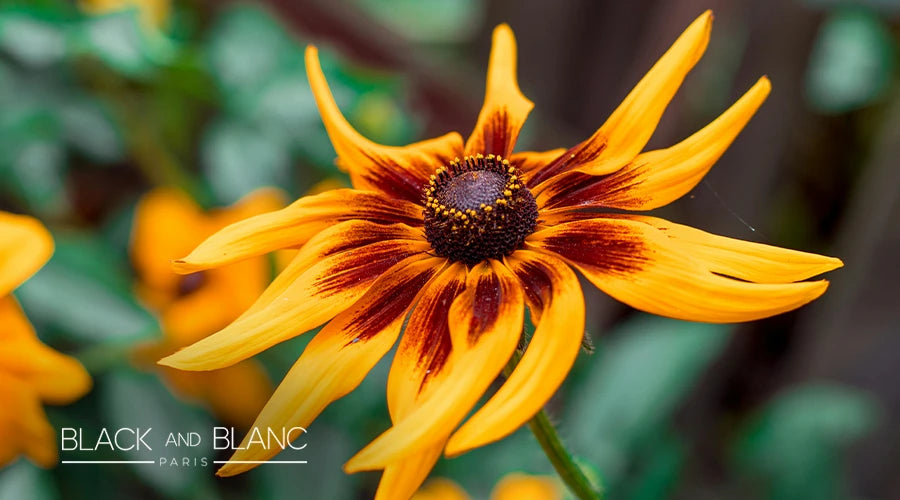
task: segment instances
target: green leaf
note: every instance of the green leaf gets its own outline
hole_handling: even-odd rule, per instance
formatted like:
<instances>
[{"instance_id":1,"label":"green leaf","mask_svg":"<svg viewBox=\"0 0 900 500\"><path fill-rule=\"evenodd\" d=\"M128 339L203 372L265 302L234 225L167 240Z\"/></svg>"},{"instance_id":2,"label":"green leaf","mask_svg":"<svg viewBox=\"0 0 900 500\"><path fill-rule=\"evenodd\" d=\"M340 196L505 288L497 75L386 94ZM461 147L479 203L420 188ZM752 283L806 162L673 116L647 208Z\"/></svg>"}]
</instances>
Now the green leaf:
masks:
<instances>
[{"instance_id":1,"label":"green leaf","mask_svg":"<svg viewBox=\"0 0 900 500\"><path fill-rule=\"evenodd\" d=\"M108 110L98 101L86 96L77 96L67 100L59 109L59 113L65 139L71 147L100 162L110 162L118 160L123 156L125 147L123 138L117 128Z\"/></svg>"},{"instance_id":2,"label":"green leaf","mask_svg":"<svg viewBox=\"0 0 900 500\"><path fill-rule=\"evenodd\" d=\"M66 55L66 42L65 25L45 18L37 12L24 9L6 9L0 12L0 48L23 64L33 67L46 67L60 61Z\"/></svg>"},{"instance_id":3,"label":"green leaf","mask_svg":"<svg viewBox=\"0 0 900 500\"><path fill-rule=\"evenodd\" d=\"M889 28L877 14L862 8L843 8L831 15L821 27L811 54L806 84L807 96L812 107L824 113L843 113L866 106L882 96L890 84L896 58L896 48Z\"/></svg>"},{"instance_id":4,"label":"green leaf","mask_svg":"<svg viewBox=\"0 0 900 500\"><path fill-rule=\"evenodd\" d=\"M202 144L203 165L213 190L219 201L226 204L232 203L256 188L269 185L286 185L289 178L290 156L287 148L283 142L245 124L225 119L213 124L207 131Z\"/></svg>"},{"instance_id":5,"label":"green leaf","mask_svg":"<svg viewBox=\"0 0 900 500\"><path fill-rule=\"evenodd\" d=\"M155 376L128 372L110 374L99 388L102 408L111 428L132 428L151 429L145 442L152 448L122 452L123 459L134 460L153 460L156 464L133 464L134 473L145 482L166 495L180 495L187 498L192 490L206 490L211 479L213 470L212 435L213 423L199 412L174 397ZM165 447L169 433L183 433L198 432L202 439L197 447ZM159 458L166 458L167 465L175 458L179 466L161 465ZM207 466L193 465L196 459L198 465L201 458L207 458ZM180 463L185 457L192 465L183 467Z\"/></svg>"},{"instance_id":6,"label":"green leaf","mask_svg":"<svg viewBox=\"0 0 900 500\"><path fill-rule=\"evenodd\" d=\"M208 56L213 74L222 89L225 99L234 103L251 97L277 72L282 68L289 59L298 60L299 52L280 24L268 13L260 8L247 5L227 7L213 25L211 38L208 43Z\"/></svg>"},{"instance_id":7,"label":"green leaf","mask_svg":"<svg viewBox=\"0 0 900 500\"><path fill-rule=\"evenodd\" d=\"M54 500L60 497L54 486L52 475L47 471L43 470L24 460L20 460L5 468L0 470L0 500L19 500L23 499L36 500Z\"/></svg>"},{"instance_id":8,"label":"green leaf","mask_svg":"<svg viewBox=\"0 0 900 500\"><path fill-rule=\"evenodd\" d=\"M592 368L578 389L572 393L563 431L576 452L598 465L607 481L614 482L624 475L634 450L656 434L665 424L678 403L702 371L721 350L728 338L728 328L721 325L693 323L641 315L629 321L615 331L613 339L590 361Z\"/></svg>"},{"instance_id":9,"label":"green leaf","mask_svg":"<svg viewBox=\"0 0 900 500\"><path fill-rule=\"evenodd\" d=\"M404 37L426 42L460 42L469 40L482 23L483 7L479 0L459 0L451 2L444 0L355 0L379 21L391 27L392 31L402 34Z\"/></svg>"},{"instance_id":10,"label":"green leaf","mask_svg":"<svg viewBox=\"0 0 900 500\"><path fill-rule=\"evenodd\" d=\"M6 189L20 197L37 212L43 214L62 214L68 209L68 202L63 181L65 177L65 151L61 142L60 124L52 110L26 100L20 104L11 103L0 120L0 176L9 179L9 183L4 182Z\"/></svg>"},{"instance_id":11,"label":"green leaf","mask_svg":"<svg viewBox=\"0 0 900 500\"><path fill-rule=\"evenodd\" d=\"M357 486L360 480L360 475L348 475L343 472L342 465L356 450L356 445L349 440L345 432L329 426L319 419L310 426L303 440L307 446L301 451L294 451L289 448L277 456L281 460L306 460L308 464L292 465L274 465L260 467L251 472L254 490L254 497L263 500L292 500L297 498L324 499L333 499L354 498L357 494Z\"/></svg>"},{"instance_id":12,"label":"green leaf","mask_svg":"<svg viewBox=\"0 0 900 500\"><path fill-rule=\"evenodd\" d=\"M779 395L764 407L759 414L744 427L735 446L735 455L739 469L747 475L761 481L767 491L767 497L774 499L813 498L821 499L842 498L843 484L841 460L844 447L861 437L874 426L879 413L875 401L867 395L851 388L828 384L805 384L790 389Z\"/></svg>"},{"instance_id":13,"label":"green leaf","mask_svg":"<svg viewBox=\"0 0 900 500\"><path fill-rule=\"evenodd\" d=\"M59 238L57 252L47 265L18 289L17 293L32 320L45 328L49 327L65 334L80 342L126 342L146 338L158 331L158 326L152 316L135 303L130 295L123 288L121 274L111 273L112 265L116 259L107 255L104 260L102 251L93 256L84 245L66 245L66 238Z\"/></svg>"},{"instance_id":14,"label":"green leaf","mask_svg":"<svg viewBox=\"0 0 900 500\"><path fill-rule=\"evenodd\" d=\"M96 57L113 69L128 76L137 77L146 77L155 72L156 68L170 60L176 53L175 46L161 34L144 27L141 23L138 9L128 9L107 14L88 17L80 24L75 32L75 40L81 51Z\"/></svg>"}]
</instances>

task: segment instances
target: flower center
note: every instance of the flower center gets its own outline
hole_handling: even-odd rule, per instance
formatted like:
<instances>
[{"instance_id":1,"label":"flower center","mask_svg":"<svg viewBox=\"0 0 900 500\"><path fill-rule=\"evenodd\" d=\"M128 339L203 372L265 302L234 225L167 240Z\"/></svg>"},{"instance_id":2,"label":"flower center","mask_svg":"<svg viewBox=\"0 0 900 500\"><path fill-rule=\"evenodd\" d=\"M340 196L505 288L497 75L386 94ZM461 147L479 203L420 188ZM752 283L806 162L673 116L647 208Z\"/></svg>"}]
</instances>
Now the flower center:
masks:
<instances>
[{"instance_id":1,"label":"flower center","mask_svg":"<svg viewBox=\"0 0 900 500\"><path fill-rule=\"evenodd\" d=\"M535 228L538 212L533 194L520 182L521 172L507 160L495 155L484 156L480 154L455 160L448 166L438 168L425 188L425 202L424 217L426 238L438 255L469 264L474 264L489 258L500 258L513 252Z\"/></svg>"}]
</instances>

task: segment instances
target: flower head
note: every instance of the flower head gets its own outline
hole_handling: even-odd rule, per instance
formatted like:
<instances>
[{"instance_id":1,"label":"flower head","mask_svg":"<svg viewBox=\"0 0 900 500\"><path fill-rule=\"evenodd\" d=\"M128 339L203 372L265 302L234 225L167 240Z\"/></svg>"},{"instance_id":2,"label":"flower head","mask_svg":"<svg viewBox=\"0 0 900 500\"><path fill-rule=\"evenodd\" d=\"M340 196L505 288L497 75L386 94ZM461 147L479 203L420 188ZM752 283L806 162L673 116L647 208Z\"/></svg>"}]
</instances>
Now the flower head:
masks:
<instances>
[{"instance_id":1,"label":"flower head","mask_svg":"<svg viewBox=\"0 0 900 500\"><path fill-rule=\"evenodd\" d=\"M576 270L603 291L638 309L680 319L716 322L748 321L794 309L818 297L826 290L826 281L801 281L842 265L837 259L721 237L656 218L621 212L647 210L669 203L693 188L741 130L770 91L765 77L710 125L671 148L641 153L669 101L707 45L712 16L707 12L694 21L593 135L573 148L541 152L513 152L518 133L533 105L517 88L515 43L511 30L503 24L494 31L484 105L467 142L457 132L404 147L381 146L359 135L342 116L327 85L314 47L307 49L307 74L340 165L349 172L354 188L302 198L283 210L242 221L219 231L175 265L180 272L196 272L286 247L301 247L299 253L248 312L225 329L161 361L181 369L204 370L226 366L324 323L255 422L257 426L307 426L329 403L352 390L394 344L408 315L388 377L387 400L394 425L347 462L346 471L384 470L376 498L407 498L416 490L442 453L452 456L505 437L538 412L565 378L581 346L584 327L584 302ZM496 393L465 422L461 423L519 347L526 305L537 328L517 366ZM232 460L265 460L275 452L252 446L235 454ZM251 467L232 461L217 473L234 475Z\"/></svg>"},{"instance_id":2,"label":"flower head","mask_svg":"<svg viewBox=\"0 0 900 500\"><path fill-rule=\"evenodd\" d=\"M236 221L283 207L282 197L275 190L261 190L249 195L231 207L205 212L183 192L162 187L146 195L136 207L131 256L138 276L136 287L137 295L160 316L162 336L160 340L139 347L136 353L137 364L152 366L154 361L217 331L236 319L258 298L269 282L270 266L266 258L261 256L213 269L185 275L177 275L171 271L170 263L218 230ZM271 384L262 366L254 360L248 360L223 369L200 373L191 373L160 367L160 374L176 394L193 401L205 403L223 421L248 427L271 394Z\"/></svg>"},{"instance_id":3,"label":"flower head","mask_svg":"<svg viewBox=\"0 0 900 500\"><path fill-rule=\"evenodd\" d=\"M0 468L23 454L39 465L50 468L58 459L54 430L43 410L42 403L57 404L71 403L89 391L92 384L91 379L84 367L75 359L52 349L40 342L11 292L46 263L53 251L53 239L41 223L30 217L0 212L0 343L2 347L0 351Z\"/></svg>"}]
</instances>

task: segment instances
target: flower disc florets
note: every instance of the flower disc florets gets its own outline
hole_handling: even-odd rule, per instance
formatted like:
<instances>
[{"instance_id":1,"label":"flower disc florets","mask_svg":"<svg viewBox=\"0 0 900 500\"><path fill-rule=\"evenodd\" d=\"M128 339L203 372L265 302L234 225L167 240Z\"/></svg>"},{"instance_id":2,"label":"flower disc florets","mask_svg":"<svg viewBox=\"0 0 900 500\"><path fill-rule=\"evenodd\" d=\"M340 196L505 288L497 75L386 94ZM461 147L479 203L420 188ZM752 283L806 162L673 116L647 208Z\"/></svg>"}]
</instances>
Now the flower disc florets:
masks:
<instances>
[{"instance_id":1,"label":"flower disc florets","mask_svg":"<svg viewBox=\"0 0 900 500\"><path fill-rule=\"evenodd\" d=\"M454 160L448 166L440 167L430 178L429 183L425 188L425 205L424 216L426 237L438 255L469 264L473 264L489 258L500 258L513 252L535 228L538 214L536 202L531 192L522 184L520 171L507 160L495 155L479 155Z\"/></svg>"}]
</instances>

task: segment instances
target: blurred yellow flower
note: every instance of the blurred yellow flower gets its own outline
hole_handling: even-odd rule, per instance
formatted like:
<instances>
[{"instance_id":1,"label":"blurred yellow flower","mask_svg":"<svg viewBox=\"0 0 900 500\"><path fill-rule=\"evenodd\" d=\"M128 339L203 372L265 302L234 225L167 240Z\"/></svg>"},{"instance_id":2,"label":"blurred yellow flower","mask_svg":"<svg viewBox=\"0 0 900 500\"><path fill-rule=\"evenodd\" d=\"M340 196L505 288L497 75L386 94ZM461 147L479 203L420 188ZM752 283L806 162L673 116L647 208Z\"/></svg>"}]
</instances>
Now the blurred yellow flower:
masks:
<instances>
[{"instance_id":1,"label":"blurred yellow flower","mask_svg":"<svg viewBox=\"0 0 900 500\"><path fill-rule=\"evenodd\" d=\"M137 9L142 25L149 28L160 28L164 26L168 20L170 13L171 4L170 0L80 0L79 4L82 10L87 13L93 15L101 15L129 9Z\"/></svg>"},{"instance_id":2,"label":"blurred yellow flower","mask_svg":"<svg viewBox=\"0 0 900 500\"><path fill-rule=\"evenodd\" d=\"M163 336L158 342L140 346L136 352L136 363L143 367L155 367L176 394L193 401L205 403L223 421L246 427L250 424L271 394L271 383L260 364L252 359L224 369L200 373L191 373L155 366L156 360L219 330L240 316L258 297L268 284L271 270L269 260L263 256L213 270L181 276L172 272L170 263L210 235L233 222L282 207L283 199L276 190L260 190L246 197L233 206L205 213L183 192L172 189L158 189L145 196L136 208L132 246L132 260L138 276L135 292L145 304L159 314Z\"/></svg>"},{"instance_id":3,"label":"blurred yellow flower","mask_svg":"<svg viewBox=\"0 0 900 500\"><path fill-rule=\"evenodd\" d=\"M90 376L81 364L73 358L60 353L41 343L11 292L46 263L53 251L52 237L39 221L30 217L0 212L0 343L2 347L0 351L0 468L23 454L42 467L50 467L58 461L55 433L42 408L42 403L57 404L68 404L81 397L90 390L92 383Z\"/></svg>"},{"instance_id":4,"label":"blurred yellow flower","mask_svg":"<svg viewBox=\"0 0 900 500\"><path fill-rule=\"evenodd\" d=\"M511 473L502 478L494 488L490 496L490 500L562 500L562 488L557 478L542 476L536 476L519 473ZM414 495L411 500L470 500L470 496L457 484L450 480L442 478L432 479Z\"/></svg>"}]
</instances>

